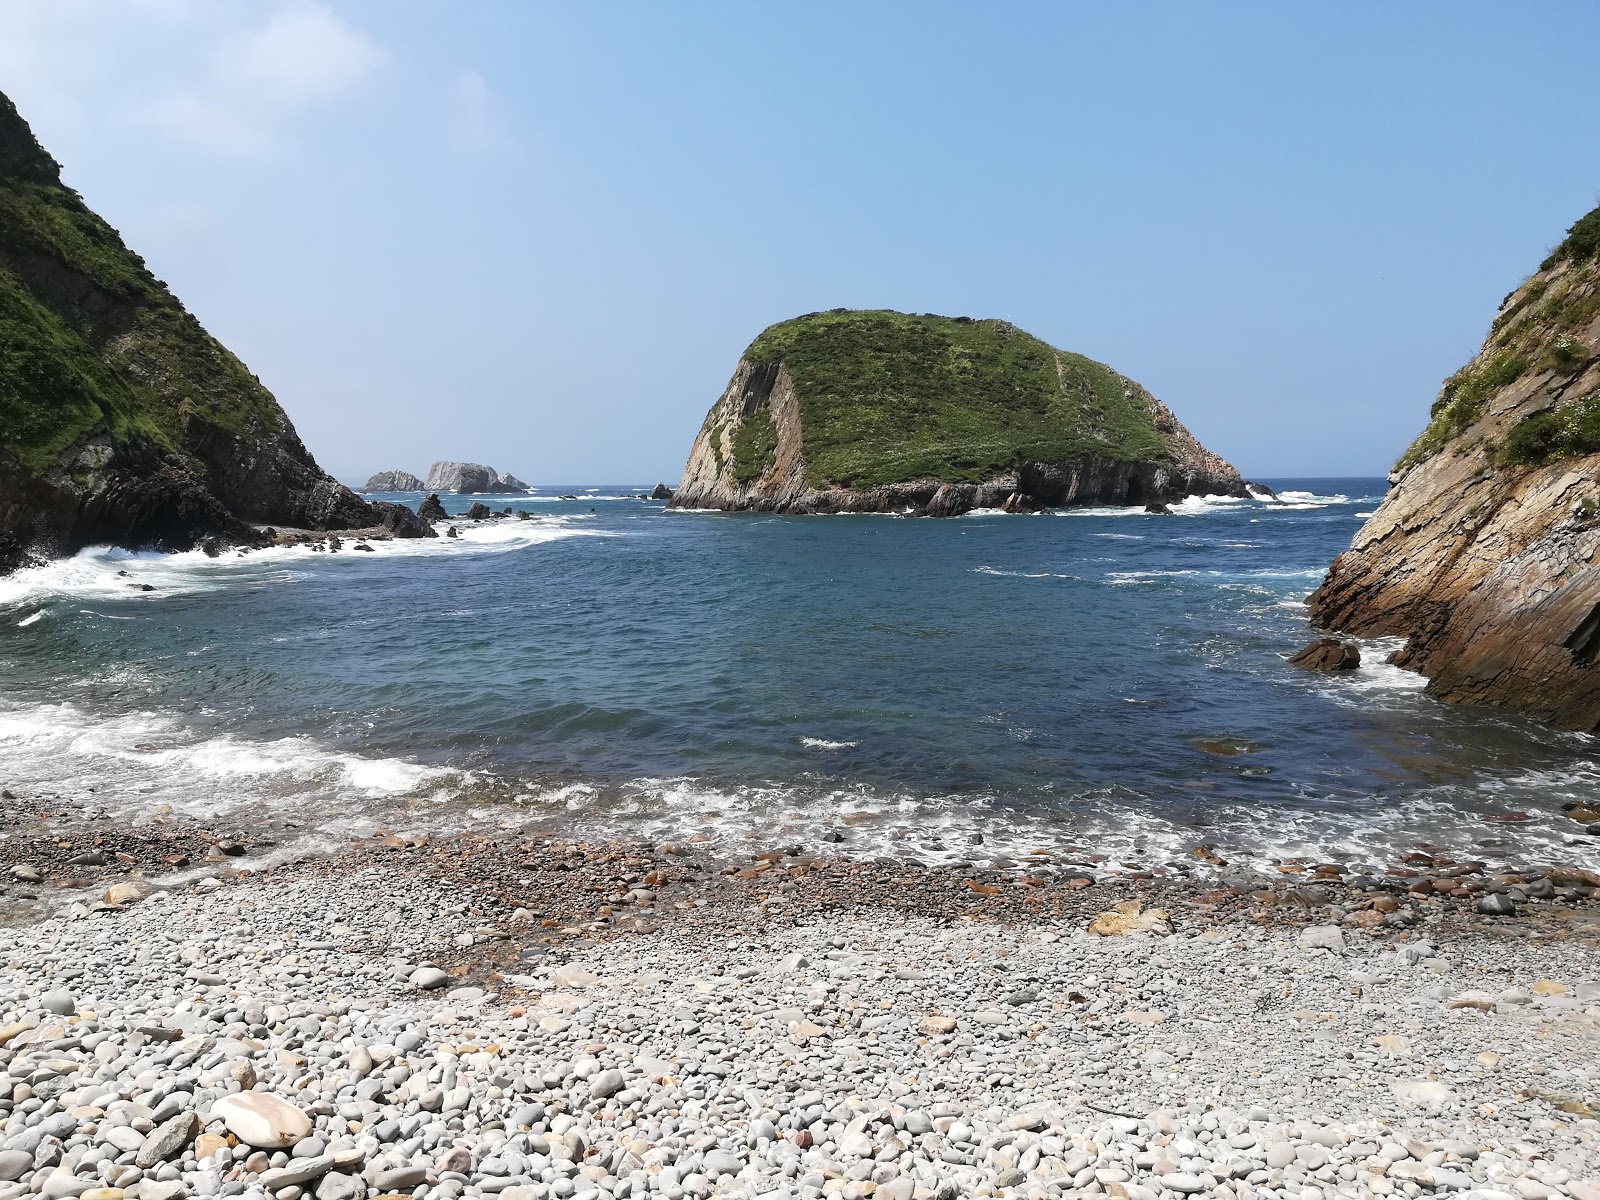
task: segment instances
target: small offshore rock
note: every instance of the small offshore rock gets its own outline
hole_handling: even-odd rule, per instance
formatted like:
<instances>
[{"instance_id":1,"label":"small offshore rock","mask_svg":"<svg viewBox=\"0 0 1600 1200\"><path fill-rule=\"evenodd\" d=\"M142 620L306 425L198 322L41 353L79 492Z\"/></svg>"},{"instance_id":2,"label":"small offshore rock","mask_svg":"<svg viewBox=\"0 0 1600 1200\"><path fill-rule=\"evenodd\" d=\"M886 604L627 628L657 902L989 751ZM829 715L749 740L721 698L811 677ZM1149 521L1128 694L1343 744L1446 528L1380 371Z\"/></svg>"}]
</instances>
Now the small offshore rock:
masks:
<instances>
[{"instance_id":1,"label":"small offshore rock","mask_svg":"<svg viewBox=\"0 0 1600 1200\"><path fill-rule=\"evenodd\" d=\"M1361 664L1360 651L1354 644L1331 638L1319 638L1288 659L1290 664L1314 671L1330 673L1356 670Z\"/></svg>"}]
</instances>

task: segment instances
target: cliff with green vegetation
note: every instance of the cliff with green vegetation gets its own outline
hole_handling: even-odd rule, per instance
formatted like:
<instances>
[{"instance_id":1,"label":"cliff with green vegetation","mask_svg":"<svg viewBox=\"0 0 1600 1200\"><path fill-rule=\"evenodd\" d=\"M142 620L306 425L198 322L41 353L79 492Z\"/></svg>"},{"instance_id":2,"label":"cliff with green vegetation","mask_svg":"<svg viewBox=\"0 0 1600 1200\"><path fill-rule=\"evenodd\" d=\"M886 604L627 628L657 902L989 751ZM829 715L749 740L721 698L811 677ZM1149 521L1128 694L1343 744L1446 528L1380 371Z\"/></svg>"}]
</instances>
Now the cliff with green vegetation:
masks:
<instances>
[{"instance_id":1,"label":"cliff with green vegetation","mask_svg":"<svg viewBox=\"0 0 1600 1200\"><path fill-rule=\"evenodd\" d=\"M204 539L255 540L254 522L308 528L344 528L377 524L385 517L325 474L312 459L274 398L235 356L213 339L107 224L61 181L59 165L41 148L12 103L0 95L0 540L0 568L26 548L62 553L93 542L185 549Z\"/></svg>"},{"instance_id":2,"label":"cliff with green vegetation","mask_svg":"<svg viewBox=\"0 0 1600 1200\"><path fill-rule=\"evenodd\" d=\"M790 512L906 511L948 516L977 507L1025 509L1072 504L1165 504L1195 493L1243 495L1244 485L1236 470L1201 446L1164 406L1135 382L1084 356L1059 350L1003 321L841 309L799 317L767 328L745 351L727 388L702 424L672 506Z\"/></svg>"},{"instance_id":3,"label":"cliff with green vegetation","mask_svg":"<svg viewBox=\"0 0 1600 1200\"><path fill-rule=\"evenodd\" d=\"M1578 730L1600 729L1600 440L1600 208L1580 219L1530 278L1506 297L1478 356L1444 382L1426 428L1395 466L1388 495L1309 601L1315 623L1357 635L1398 634L1409 639L1396 661L1430 676L1429 691L1442 699L1518 709Z\"/></svg>"}]
</instances>

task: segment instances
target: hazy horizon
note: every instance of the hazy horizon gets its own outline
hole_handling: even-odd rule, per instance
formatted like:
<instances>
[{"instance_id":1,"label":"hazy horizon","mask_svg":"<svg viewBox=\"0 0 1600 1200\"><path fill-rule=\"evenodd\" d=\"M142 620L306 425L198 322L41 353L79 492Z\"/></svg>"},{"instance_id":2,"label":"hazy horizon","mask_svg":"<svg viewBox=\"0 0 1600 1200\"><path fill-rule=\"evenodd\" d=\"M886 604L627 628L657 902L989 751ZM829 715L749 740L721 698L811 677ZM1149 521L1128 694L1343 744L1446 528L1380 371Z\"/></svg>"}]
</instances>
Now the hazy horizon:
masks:
<instances>
[{"instance_id":1,"label":"hazy horizon","mask_svg":"<svg viewBox=\"0 0 1600 1200\"><path fill-rule=\"evenodd\" d=\"M1201 440L1252 478L1380 476L1422 427L1441 381L1474 354L1501 300L1596 200L1600 171L1583 152L1600 87L1589 61L1600 12L1576 2L1540 6L1541 20L1493 4L1137 6L816 5L801 9L489 3L446 10L421 1L13 0L0 10L0 81L76 190L274 392L321 464L345 481L443 459L486 462L524 478L676 480L696 431L744 346L770 322L840 305L1004 318L1054 344L1106 362L1162 397Z\"/></svg>"}]
</instances>

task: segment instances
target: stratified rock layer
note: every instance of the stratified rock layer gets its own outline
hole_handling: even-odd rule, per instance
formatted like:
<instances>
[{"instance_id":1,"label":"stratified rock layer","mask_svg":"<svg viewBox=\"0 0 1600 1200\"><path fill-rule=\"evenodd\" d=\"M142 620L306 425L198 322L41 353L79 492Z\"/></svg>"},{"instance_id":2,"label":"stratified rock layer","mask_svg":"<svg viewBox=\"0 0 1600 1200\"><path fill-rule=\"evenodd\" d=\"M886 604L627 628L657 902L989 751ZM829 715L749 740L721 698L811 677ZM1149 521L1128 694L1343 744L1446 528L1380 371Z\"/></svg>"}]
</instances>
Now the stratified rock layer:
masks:
<instances>
[{"instance_id":1,"label":"stratified rock layer","mask_svg":"<svg viewBox=\"0 0 1600 1200\"><path fill-rule=\"evenodd\" d=\"M1396 661L1430 676L1428 691L1441 699L1517 709L1577 730L1600 727L1600 427L1600 214L1600 208L1578 223L1536 274L1507 297L1479 355L1446 383L1433 407L1433 420L1391 474L1392 489L1309 601L1315 624L1359 635L1397 634L1409 640Z\"/></svg>"},{"instance_id":2,"label":"stratified rock layer","mask_svg":"<svg viewBox=\"0 0 1600 1200\"><path fill-rule=\"evenodd\" d=\"M797 513L906 512L948 517L977 508L1024 510L1075 504L1161 504L1195 494L1245 495L1245 483L1232 466L1203 447L1165 406L1134 382L1085 357L1060 351L1004 322L836 309L772 326L750 345L699 432L670 506Z\"/></svg>"},{"instance_id":3,"label":"stratified rock layer","mask_svg":"<svg viewBox=\"0 0 1600 1200\"><path fill-rule=\"evenodd\" d=\"M236 357L215 341L107 226L60 180L60 167L39 145L11 102L0 95L0 551L0 559L15 566L17 546L62 553L96 541L181 550L209 537L248 541L255 537L251 522L318 529L368 526L376 519L369 506L318 468L275 399Z\"/></svg>"}]
</instances>

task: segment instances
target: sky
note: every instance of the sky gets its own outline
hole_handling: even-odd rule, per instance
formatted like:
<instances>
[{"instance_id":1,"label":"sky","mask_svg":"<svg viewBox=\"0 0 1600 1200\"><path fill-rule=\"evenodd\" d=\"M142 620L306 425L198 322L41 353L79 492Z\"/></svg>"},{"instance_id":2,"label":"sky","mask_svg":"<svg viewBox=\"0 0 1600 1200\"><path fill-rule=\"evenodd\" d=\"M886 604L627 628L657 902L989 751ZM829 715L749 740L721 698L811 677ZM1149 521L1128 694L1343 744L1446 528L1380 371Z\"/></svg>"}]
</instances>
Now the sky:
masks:
<instances>
[{"instance_id":1,"label":"sky","mask_svg":"<svg viewBox=\"0 0 1600 1200\"><path fill-rule=\"evenodd\" d=\"M0 0L0 81L77 190L276 395L321 463L341 480L448 459L486 462L532 481L672 482L745 345L770 322L840 305L1003 318L1054 344L1106 362L1162 397L1205 444L1254 478L1382 474L1421 428L1441 380L1475 353L1502 299L1600 196L1598 5L1588 3L972 3L807 0L806 4L360 0Z\"/></svg>"}]
</instances>

